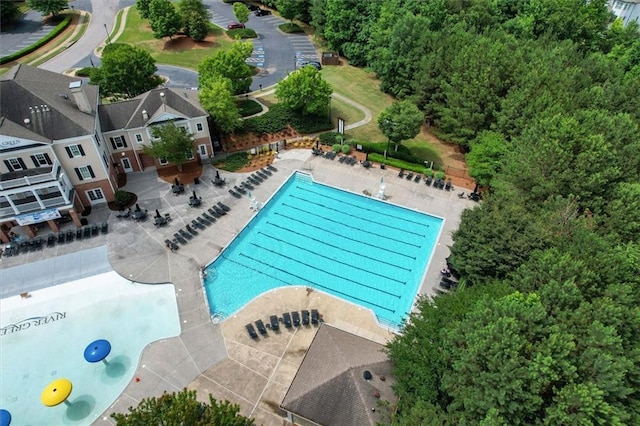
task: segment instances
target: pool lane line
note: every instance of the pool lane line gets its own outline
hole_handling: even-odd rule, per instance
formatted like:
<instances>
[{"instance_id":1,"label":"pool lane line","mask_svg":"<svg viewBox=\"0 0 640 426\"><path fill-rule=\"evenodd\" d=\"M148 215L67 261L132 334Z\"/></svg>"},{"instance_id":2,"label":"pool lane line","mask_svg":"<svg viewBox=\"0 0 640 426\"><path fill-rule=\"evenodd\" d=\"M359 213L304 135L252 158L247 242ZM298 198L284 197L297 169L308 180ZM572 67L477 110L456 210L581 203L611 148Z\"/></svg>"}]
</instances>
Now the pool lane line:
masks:
<instances>
[{"instance_id":1,"label":"pool lane line","mask_svg":"<svg viewBox=\"0 0 640 426\"><path fill-rule=\"evenodd\" d=\"M306 239L310 239L326 246L334 248L343 251L347 251L355 255L375 261L375 262L384 264L394 268L403 270L407 272L412 272L412 269L397 265L393 263L382 260L375 257L364 255L364 254L341 248L341 247L307 235L298 233L298 232L269 221L265 222L276 228L286 231L301 235ZM268 237L281 241L276 237L258 230L258 234L262 234ZM399 253L391 250L381 249L387 252L392 253L399 254ZM346 239L349 238L338 234L331 233L332 235L336 235ZM379 247L366 243L361 243L377 248ZM324 230L324 227L319 229ZM404 257L409 257L403 254ZM410 257L415 260L415 257ZM313 226L311 227L318 228Z\"/></svg>"},{"instance_id":2,"label":"pool lane line","mask_svg":"<svg viewBox=\"0 0 640 426\"><path fill-rule=\"evenodd\" d=\"M256 244L253 244L258 247L271 253L277 257L282 257L288 260L291 260L297 263L308 267L340 279L360 286L365 287L377 292L381 293L400 299L401 297L396 294L389 291L380 289L378 288L350 278L345 277L341 275L321 269L316 267L311 264L304 262L300 260L297 260L274 251L267 248L261 247ZM254 259L254 258L244 253L239 253L247 258Z\"/></svg>"},{"instance_id":3,"label":"pool lane line","mask_svg":"<svg viewBox=\"0 0 640 426\"><path fill-rule=\"evenodd\" d=\"M282 205L295 210L329 221L334 225L338 225L349 229L353 229L354 227L340 222L336 222L336 218L334 217L330 218L319 214L316 212L307 211L299 207L284 203ZM359 230L386 240L392 241L416 248L418 249L423 247L420 245L414 244L406 241L391 237L368 230L361 229L359 228L355 228L357 230ZM275 215L279 215L288 219L300 222L307 223L299 218L288 216L279 211L272 213ZM358 241L369 245L365 241ZM372 247L378 247L374 245L370 244ZM425 238L427 236L422 236Z\"/></svg>"},{"instance_id":4,"label":"pool lane line","mask_svg":"<svg viewBox=\"0 0 640 426\"><path fill-rule=\"evenodd\" d=\"M345 212L336 208L328 206L322 203L313 201L294 195L290 195L290 199L294 199L303 202L308 203L326 210L334 211L340 214L361 220L365 220L362 216ZM383 222L374 221L369 219L370 223L403 232L408 234L424 236L426 234L421 234L413 231L409 231L402 227L389 225ZM404 221L396 216L384 215L391 218L388 220ZM380 215L379 212L371 209L362 209L367 211L369 215L373 213ZM421 226L424 227L429 228L429 224L426 224ZM414 221L403 220L407 222L415 223ZM285 200L282 204L286 204ZM348 205L350 203L342 203Z\"/></svg>"},{"instance_id":5,"label":"pool lane line","mask_svg":"<svg viewBox=\"0 0 640 426\"><path fill-rule=\"evenodd\" d=\"M390 309L381 305L374 303L334 289L328 286L323 285L313 281L311 281L306 278L291 273L281 268L277 268L271 264L267 264L255 258L256 262L257 262L279 271L289 276L294 277L300 280L300 282L304 282L309 283L304 285L314 286L321 289L325 289L336 294L339 294L348 300L349 298L360 301L363 304L367 306L374 306L391 313L395 314L396 310L394 309ZM293 285L282 280L270 274L265 273L264 271L237 261L237 260L226 257L226 260L242 267L256 272L261 275L269 277L284 284L284 286L289 286ZM255 259L242 253L239 254L248 259L253 260ZM401 296L395 296L400 300Z\"/></svg>"},{"instance_id":6,"label":"pool lane line","mask_svg":"<svg viewBox=\"0 0 640 426\"><path fill-rule=\"evenodd\" d=\"M425 224L421 222L404 218L381 212L376 209L369 208L340 199L333 196L328 196L312 190L308 186L302 187L302 186L298 188L300 188L302 192L308 192L322 197L323 198L327 198L342 204L346 204L365 211L374 212L381 215L387 216L393 219L396 219L411 223L413 223L422 227L429 227L429 224ZM425 213L420 213L413 211L411 212L416 213L423 215ZM403 207L397 206L395 207L407 210Z\"/></svg>"},{"instance_id":7,"label":"pool lane line","mask_svg":"<svg viewBox=\"0 0 640 426\"><path fill-rule=\"evenodd\" d=\"M406 282L378 273L370 271L364 268L349 264L342 263L343 266L347 266L357 270L363 271L369 274L374 275L406 286ZM280 239L263 234L264 235L273 239L277 241L282 242L298 249L312 254L322 257L319 253L314 252L305 247L299 246L285 241ZM253 241L249 243L256 246L274 253L274 250L264 247L257 243ZM349 252L353 254L355 252Z\"/></svg>"}]
</instances>

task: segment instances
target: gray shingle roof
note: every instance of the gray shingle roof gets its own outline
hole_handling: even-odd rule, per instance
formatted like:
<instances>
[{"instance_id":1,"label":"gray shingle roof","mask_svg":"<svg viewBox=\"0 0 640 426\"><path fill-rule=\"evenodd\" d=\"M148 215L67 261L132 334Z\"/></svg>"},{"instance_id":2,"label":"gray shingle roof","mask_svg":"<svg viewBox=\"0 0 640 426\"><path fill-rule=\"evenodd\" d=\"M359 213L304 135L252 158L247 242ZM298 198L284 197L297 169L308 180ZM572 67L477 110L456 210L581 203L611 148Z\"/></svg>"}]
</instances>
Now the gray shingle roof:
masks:
<instances>
[{"instance_id":1,"label":"gray shingle roof","mask_svg":"<svg viewBox=\"0 0 640 426\"><path fill-rule=\"evenodd\" d=\"M143 116L142 111L146 111L149 118L164 111L181 114L189 118L200 117L208 115L199 105L197 98L197 92L185 89L176 89L163 87L152 90L127 101L105 105L101 105L99 113L102 131L106 132L119 129L130 129L144 127L147 121ZM164 92L164 101L160 94Z\"/></svg>"},{"instance_id":2,"label":"gray shingle roof","mask_svg":"<svg viewBox=\"0 0 640 426\"><path fill-rule=\"evenodd\" d=\"M377 343L327 325L322 323L281 405L282 408L314 422L324 425L374 425L385 420L377 404L379 399L373 393L378 392L382 400L396 401L391 387L394 381L392 376L393 366L386 354L382 352L383 346ZM370 371L373 377L370 381L365 380L363 375L365 371ZM381 375L385 377L385 381L380 380Z\"/></svg>"},{"instance_id":3,"label":"gray shingle roof","mask_svg":"<svg viewBox=\"0 0 640 426\"><path fill-rule=\"evenodd\" d=\"M69 89L69 84L80 79L28 66L20 63L0 77L0 117L5 118L0 124L0 130L4 135L28 138L44 141L59 140L93 134L95 130L95 112L97 108L98 87L86 84L82 85L93 112L90 115L79 110ZM25 124L25 119L29 119L29 123Z\"/></svg>"}]
</instances>

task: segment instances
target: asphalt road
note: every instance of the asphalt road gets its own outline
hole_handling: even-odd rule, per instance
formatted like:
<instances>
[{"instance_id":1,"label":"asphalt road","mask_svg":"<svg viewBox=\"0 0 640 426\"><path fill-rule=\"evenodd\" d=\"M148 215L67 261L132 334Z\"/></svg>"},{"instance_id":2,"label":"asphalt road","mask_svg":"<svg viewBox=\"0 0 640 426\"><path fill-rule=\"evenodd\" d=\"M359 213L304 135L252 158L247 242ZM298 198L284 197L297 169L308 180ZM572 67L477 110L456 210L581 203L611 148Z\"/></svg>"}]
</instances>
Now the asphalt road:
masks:
<instances>
[{"instance_id":1,"label":"asphalt road","mask_svg":"<svg viewBox=\"0 0 640 426\"><path fill-rule=\"evenodd\" d=\"M258 33L258 38L251 40L254 44L254 50L247 62L261 70L260 74L254 77L251 87L252 91L264 89L276 84L304 61L319 60L312 42L304 35L289 35L279 31L278 26L286 21L274 15L257 17L251 13L247 26ZM91 13L91 19L83 37L70 47L39 67L47 70L62 73L69 69L100 65L100 60L94 53L95 48L104 42L113 28L116 15L119 10L135 4L135 0L76 0L70 3L70 7ZM4 49L16 51L42 37L50 31L51 27L43 26L40 14L32 11L28 13L22 23L16 28L0 35L0 56ZM169 78L167 86L192 88L197 86L197 72L179 67L158 64L158 73ZM231 5L219 0L204 0L204 4L210 10L213 23L225 29L228 23L236 20ZM31 35L26 39L25 34Z\"/></svg>"}]
</instances>

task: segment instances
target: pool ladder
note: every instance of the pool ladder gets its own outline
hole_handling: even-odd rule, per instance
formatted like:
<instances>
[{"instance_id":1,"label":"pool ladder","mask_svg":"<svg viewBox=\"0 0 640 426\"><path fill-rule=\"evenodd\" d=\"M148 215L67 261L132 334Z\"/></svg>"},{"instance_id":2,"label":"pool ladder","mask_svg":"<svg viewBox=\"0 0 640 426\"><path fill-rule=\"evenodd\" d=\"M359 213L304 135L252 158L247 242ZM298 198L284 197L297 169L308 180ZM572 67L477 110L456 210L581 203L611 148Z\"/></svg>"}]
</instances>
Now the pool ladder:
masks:
<instances>
[{"instance_id":1,"label":"pool ladder","mask_svg":"<svg viewBox=\"0 0 640 426\"><path fill-rule=\"evenodd\" d=\"M311 174L306 172L297 171L297 179L302 182L309 183L315 183Z\"/></svg>"}]
</instances>

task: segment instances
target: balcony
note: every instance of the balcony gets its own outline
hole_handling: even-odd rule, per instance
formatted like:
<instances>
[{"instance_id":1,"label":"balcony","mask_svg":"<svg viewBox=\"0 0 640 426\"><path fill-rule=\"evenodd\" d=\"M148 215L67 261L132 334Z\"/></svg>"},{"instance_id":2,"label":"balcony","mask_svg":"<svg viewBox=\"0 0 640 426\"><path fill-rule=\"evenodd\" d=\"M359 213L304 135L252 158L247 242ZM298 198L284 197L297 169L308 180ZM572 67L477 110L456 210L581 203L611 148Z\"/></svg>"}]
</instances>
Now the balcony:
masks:
<instances>
[{"instance_id":1,"label":"balcony","mask_svg":"<svg viewBox=\"0 0 640 426\"><path fill-rule=\"evenodd\" d=\"M0 201L0 220L7 220L19 215L29 213L36 212L42 210L42 207L35 197L31 196L19 201L12 200L17 210L17 213L7 201ZM41 203L44 205L45 209L63 207L71 204L74 196L74 191L72 188L67 195L70 201L68 204L60 192L55 192L47 194L38 194Z\"/></svg>"},{"instance_id":2,"label":"balcony","mask_svg":"<svg viewBox=\"0 0 640 426\"><path fill-rule=\"evenodd\" d=\"M50 181L56 181L59 177L62 169L59 163L55 161L52 166L36 168L0 174L0 190L5 190L42 183Z\"/></svg>"}]
</instances>

